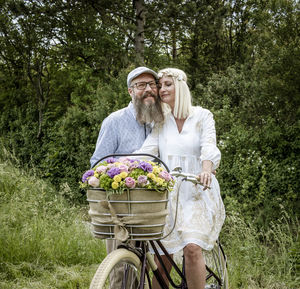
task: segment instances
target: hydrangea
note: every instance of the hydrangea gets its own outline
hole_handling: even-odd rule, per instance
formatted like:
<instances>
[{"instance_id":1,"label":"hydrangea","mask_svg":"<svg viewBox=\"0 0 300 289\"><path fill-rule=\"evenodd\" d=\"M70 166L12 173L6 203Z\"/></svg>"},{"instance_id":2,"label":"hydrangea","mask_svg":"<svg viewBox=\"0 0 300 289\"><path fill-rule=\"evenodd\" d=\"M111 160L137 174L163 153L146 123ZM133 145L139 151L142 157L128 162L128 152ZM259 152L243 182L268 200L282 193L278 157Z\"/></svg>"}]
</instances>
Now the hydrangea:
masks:
<instances>
[{"instance_id":1,"label":"hydrangea","mask_svg":"<svg viewBox=\"0 0 300 289\"><path fill-rule=\"evenodd\" d=\"M107 175L111 178L112 178L116 175L120 174L121 172L119 168L117 167L113 167L111 168L107 171Z\"/></svg>"},{"instance_id":2,"label":"hydrangea","mask_svg":"<svg viewBox=\"0 0 300 289\"><path fill-rule=\"evenodd\" d=\"M90 177L94 175L94 170L89 170L85 172L82 177L82 183L85 183L88 179Z\"/></svg>"},{"instance_id":3,"label":"hydrangea","mask_svg":"<svg viewBox=\"0 0 300 289\"><path fill-rule=\"evenodd\" d=\"M112 157L109 158L105 161L108 163L113 163L117 161L117 159Z\"/></svg>"},{"instance_id":4,"label":"hydrangea","mask_svg":"<svg viewBox=\"0 0 300 289\"><path fill-rule=\"evenodd\" d=\"M142 169L146 172L152 172L153 168L151 164L147 162L142 161L142 163L141 161L138 167Z\"/></svg>"}]
</instances>

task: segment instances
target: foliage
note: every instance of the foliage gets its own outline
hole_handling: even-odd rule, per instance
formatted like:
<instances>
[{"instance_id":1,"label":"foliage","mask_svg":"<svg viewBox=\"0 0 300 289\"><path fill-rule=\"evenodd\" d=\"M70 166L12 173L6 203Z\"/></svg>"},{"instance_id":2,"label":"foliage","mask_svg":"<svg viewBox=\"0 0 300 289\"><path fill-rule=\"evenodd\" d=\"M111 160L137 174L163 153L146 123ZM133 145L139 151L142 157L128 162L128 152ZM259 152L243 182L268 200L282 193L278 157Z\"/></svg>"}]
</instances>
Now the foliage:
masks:
<instances>
[{"instance_id":1,"label":"foliage","mask_svg":"<svg viewBox=\"0 0 300 289\"><path fill-rule=\"evenodd\" d=\"M254 1L250 0L236 1L172 1L143 1L146 16L144 50L145 64L155 69L171 66L182 68L187 72L195 103L213 111L216 121L219 144L223 157L218 175L226 205L230 207L232 200L243 203L243 213L258 224L267 226L277 217L276 211L282 203L297 215L299 211L299 179L297 173L299 169L299 91L300 59L298 26L299 15L295 1ZM130 100L126 86L127 73L132 69L135 57L135 39L137 15L132 1L22 1L1 1L0 32L0 143L13 155L17 165L29 169L35 168L38 174L59 188L65 188L65 197L72 202L82 201L84 192L78 189L78 181L89 164L89 159L93 152L102 121L111 112L126 106Z\"/></svg>"},{"instance_id":2,"label":"foliage","mask_svg":"<svg viewBox=\"0 0 300 289\"><path fill-rule=\"evenodd\" d=\"M102 121L111 112L126 106L130 100L126 85L127 73L134 68L136 57L144 52L145 65L156 70L167 67L177 67L186 71L195 103L211 110L214 114L222 162L217 174L228 217L221 237L228 255L231 288L296 288L300 281L296 274L299 269L299 183L300 73L299 2L294 0L278 1L231 0L179 1L43 1L5 0L0 3L0 158L0 248L0 288L86 288L99 262L104 256L103 244L95 241L87 231L84 191L77 188L82 172L88 167ZM144 27L138 27L137 3L141 4L145 19ZM137 38L144 47L137 48Z\"/></svg>"},{"instance_id":3,"label":"foliage","mask_svg":"<svg viewBox=\"0 0 300 289\"><path fill-rule=\"evenodd\" d=\"M282 97L274 95L275 87L279 78L283 81L281 77L276 75L263 79L255 66L250 72L244 65L228 69L224 75L217 75L213 76L206 87L198 85L197 89L202 96L198 101L206 107L211 107L215 116L218 135L218 144L222 154L222 161L218 176L225 200L231 201L232 197L243 204L243 213L252 218L260 225L268 225L273 216L273 212L278 210L281 204L290 209L290 213L299 211L298 195L299 183L296 168L299 168L299 160L295 154L299 149L299 122L297 118L297 103L299 98L297 94L291 97L289 102L294 103L293 109L287 105L282 106ZM293 82L293 87L300 85ZM265 103L272 103L272 108Z\"/></svg>"}]
</instances>

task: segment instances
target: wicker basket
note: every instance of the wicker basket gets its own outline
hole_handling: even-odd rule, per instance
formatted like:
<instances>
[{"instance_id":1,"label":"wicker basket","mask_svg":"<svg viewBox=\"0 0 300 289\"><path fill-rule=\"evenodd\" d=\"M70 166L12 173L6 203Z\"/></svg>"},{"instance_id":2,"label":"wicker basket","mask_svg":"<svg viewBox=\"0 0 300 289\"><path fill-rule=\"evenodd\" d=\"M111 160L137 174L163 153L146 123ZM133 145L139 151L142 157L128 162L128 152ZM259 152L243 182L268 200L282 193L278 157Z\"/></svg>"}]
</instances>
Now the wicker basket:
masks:
<instances>
[{"instance_id":1,"label":"wicker basket","mask_svg":"<svg viewBox=\"0 0 300 289\"><path fill-rule=\"evenodd\" d=\"M103 239L114 238L124 241L128 239L135 240L156 240L162 237L165 224L165 220L167 213L168 195L168 191L158 192L154 190L146 189L134 189L126 190L121 194L114 194L107 196L106 191L102 189L96 188L87 190L87 196L90 208L89 212L94 230L95 237Z\"/></svg>"}]
</instances>

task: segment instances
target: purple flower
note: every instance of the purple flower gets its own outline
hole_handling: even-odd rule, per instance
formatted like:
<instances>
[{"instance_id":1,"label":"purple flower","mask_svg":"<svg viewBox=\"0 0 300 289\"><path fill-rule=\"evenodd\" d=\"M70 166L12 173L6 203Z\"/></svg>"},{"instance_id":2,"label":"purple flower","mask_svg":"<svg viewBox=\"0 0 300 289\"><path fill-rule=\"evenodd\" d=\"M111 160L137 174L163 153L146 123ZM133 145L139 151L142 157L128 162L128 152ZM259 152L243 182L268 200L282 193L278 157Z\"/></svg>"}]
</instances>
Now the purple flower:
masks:
<instances>
[{"instance_id":1,"label":"purple flower","mask_svg":"<svg viewBox=\"0 0 300 289\"><path fill-rule=\"evenodd\" d=\"M146 185L148 182L147 176L141 175L140 175L137 180L138 184L142 186Z\"/></svg>"},{"instance_id":2,"label":"purple flower","mask_svg":"<svg viewBox=\"0 0 300 289\"><path fill-rule=\"evenodd\" d=\"M152 172L153 169L151 164L150 164L146 162L142 161L142 163L141 161L138 167L142 169L146 172Z\"/></svg>"},{"instance_id":3,"label":"purple flower","mask_svg":"<svg viewBox=\"0 0 300 289\"><path fill-rule=\"evenodd\" d=\"M128 177L126 178L125 179L125 185L129 188L134 188L135 186L135 180L133 178L129 177Z\"/></svg>"},{"instance_id":4,"label":"purple flower","mask_svg":"<svg viewBox=\"0 0 300 289\"><path fill-rule=\"evenodd\" d=\"M119 168L115 167L113 167L107 171L107 175L111 178L112 178L116 175L120 174L120 172L121 172Z\"/></svg>"},{"instance_id":5,"label":"purple flower","mask_svg":"<svg viewBox=\"0 0 300 289\"><path fill-rule=\"evenodd\" d=\"M132 171L134 169L139 167L139 164L136 162L132 162L130 165L129 170Z\"/></svg>"},{"instance_id":6,"label":"purple flower","mask_svg":"<svg viewBox=\"0 0 300 289\"><path fill-rule=\"evenodd\" d=\"M83 183L87 181L88 178L94 175L94 170L89 170L85 172L82 177L82 181Z\"/></svg>"},{"instance_id":7,"label":"purple flower","mask_svg":"<svg viewBox=\"0 0 300 289\"><path fill-rule=\"evenodd\" d=\"M108 163L113 163L117 161L117 159L112 157L109 158L105 161Z\"/></svg>"}]
</instances>

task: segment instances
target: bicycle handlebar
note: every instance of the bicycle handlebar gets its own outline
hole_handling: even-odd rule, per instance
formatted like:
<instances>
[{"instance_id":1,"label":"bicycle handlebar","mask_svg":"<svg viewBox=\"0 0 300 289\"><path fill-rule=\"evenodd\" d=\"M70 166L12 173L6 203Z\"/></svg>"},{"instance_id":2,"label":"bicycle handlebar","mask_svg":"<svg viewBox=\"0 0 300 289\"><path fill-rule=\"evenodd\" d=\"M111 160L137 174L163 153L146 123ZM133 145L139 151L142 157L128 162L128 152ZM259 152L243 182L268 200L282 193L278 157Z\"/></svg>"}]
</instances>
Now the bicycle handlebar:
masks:
<instances>
[{"instance_id":1,"label":"bicycle handlebar","mask_svg":"<svg viewBox=\"0 0 300 289\"><path fill-rule=\"evenodd\" d=\"M181 167L176 167L172 172L171 170L170 174L175 177L183 177L183 180L191 182L195 184L199 184L203 186L203 183L201 183L197 175L182 172L182 168ZM206 187L209 189L210 189L210 187Z\"/></svg>"}]
</instances>

